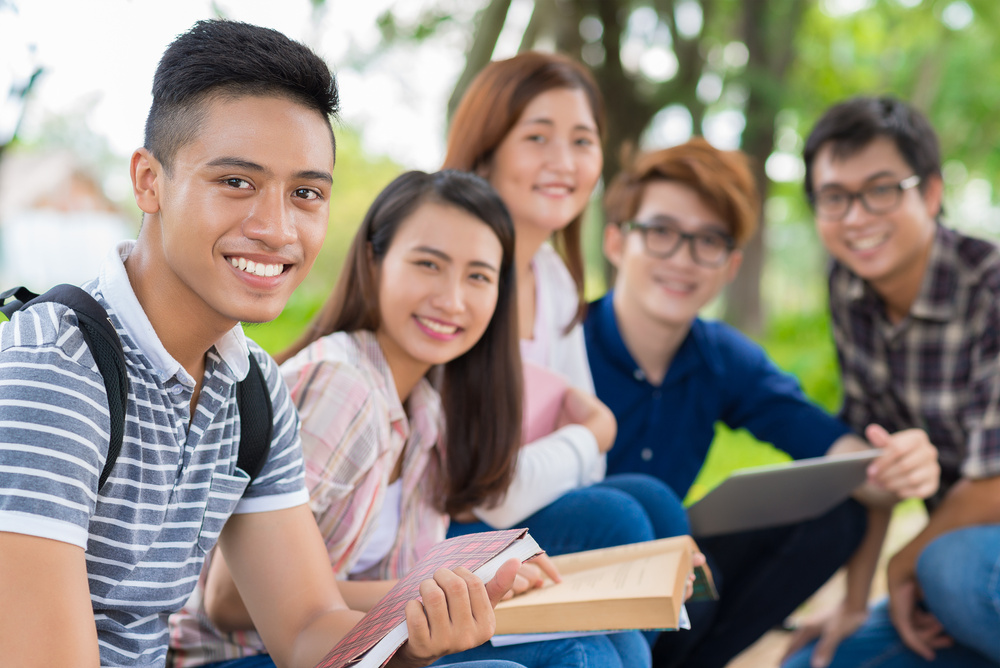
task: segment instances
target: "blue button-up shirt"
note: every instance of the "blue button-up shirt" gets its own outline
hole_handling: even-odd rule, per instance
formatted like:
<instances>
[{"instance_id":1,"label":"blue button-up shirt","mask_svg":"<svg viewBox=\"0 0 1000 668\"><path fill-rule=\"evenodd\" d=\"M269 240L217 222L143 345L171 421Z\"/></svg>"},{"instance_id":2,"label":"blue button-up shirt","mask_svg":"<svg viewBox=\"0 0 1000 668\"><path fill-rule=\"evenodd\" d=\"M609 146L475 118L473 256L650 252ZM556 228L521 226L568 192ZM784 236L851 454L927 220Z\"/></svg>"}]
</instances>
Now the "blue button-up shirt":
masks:
<instances>
[{"instance_id":1,"label":"blue button-up shirt","mask_svg":"<svg viewBox=\"0 0 1000 668\"><path fill-rule=\"evenodd\" d=\"M717 420L734 429L746 428L759 440L769 442L796 459L820 456L839 438L850 431L849 427L806 398L795 378L777 368L762 348L727 324L696 319L674 357L661 385L652 386L629 352L619 332L613 308L613 292L591 304L584 326L589 361L598 396L613 412L618 422L617 442L607 455L608 473L643 472L663 480L683 499L702 466L714 436Z\"/></svg>"}]
</instances>

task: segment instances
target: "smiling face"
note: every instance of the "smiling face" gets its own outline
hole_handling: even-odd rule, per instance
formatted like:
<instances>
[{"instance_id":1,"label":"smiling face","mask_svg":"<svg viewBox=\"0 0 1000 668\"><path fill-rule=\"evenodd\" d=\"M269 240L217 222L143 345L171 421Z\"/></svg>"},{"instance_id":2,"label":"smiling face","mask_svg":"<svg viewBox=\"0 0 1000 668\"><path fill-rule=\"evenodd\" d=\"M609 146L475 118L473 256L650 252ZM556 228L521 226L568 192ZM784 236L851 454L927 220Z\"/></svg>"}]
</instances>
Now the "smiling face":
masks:
<instances>
[{"instance_id":1,"label":"smiling face","mask_svg":"<svg viewBox=\"0 0 1000 668\"><path fill-rule=\"evenodd\" d=\"M182 308L190 322L224 330L239 321L266 322L279 315L292 292L308 272L322 244L327 228L333 157L332 137L327 120L320 114L284 97L246 97L205 101L205 115L194 139L178 148L168 172L145 148L133 154L132 169L137 202L146 215L137 247L126 263L142 302L142 283Z\"/></svg>"},{"instance_id":2,"label":"smiling face","mask_svg":"<svg viewBox=\"0 0 1000 668\"><path fill-rule=\"evenodd\" d=\"M510 211L519 239L523 236L544 240L554 232L565 227L584 210L600 175L603 161L598 130L586 94L580 89L558 88L541 93L532 100L496 149L488 167L482 173L498 192Z\"/></svg>"},{"instance_id":3,"label":"smiling face","mask_svg":"<svg viewBox=\"0 0 1000 668\"><path fill-rule=\"evenodd\" d=\"M483 335L493 316L498 296L500 270L503 253L499 239L486 224L466 211L451 205L430 201L422 204L400 225L378 269L380 323L376 334L399 386L411 386L434 365L446 363L468 352Z\"/></svg>"},{"instance_id":4,"label":"smiling face","mask_svg":"<svg viewBox=\"0 0 1000 668\"><path fill-rule=\"evenodd\" d=\"M615 286L615 308L621 320L668 328L687 328L705 305L712 300L735 275L741 261L741 252L733 251L719 267L707 267L696 263L691 254L690 243L686 241L668 258L655 258L646 251L642 234L636 230L625 233L619 226L609 225L605 231L605 254L618 271ZM701 197L695 190L678 182L655 180L645 185L640 203L634 220L645 223L669 218L680 230L689 234L730 235L730 227Z\"/></svg>"},{"instance_id":5,"label":"smiling face","mask_svg":"<svg viewBox=\"0 0 1000 668\"><path fill-rule=\"evenodd\" d=\"M886 213L872 214L855 199L842 220L827 220L817 216L816 227L823 244L832 255L860 277L872 283L878 292L901 281L920 285L923 263L932 242L941 200L941 182L939 177L931 176L919 187L902 191L897 208ZM845 189L853 193L877 185L891 186L913 175L913 171L889 137L879 137L849 156L835 156L831 143L825 144L817 152L812 167L814 192L819 196L827 189Z\"/></svg>"}]
</instances>

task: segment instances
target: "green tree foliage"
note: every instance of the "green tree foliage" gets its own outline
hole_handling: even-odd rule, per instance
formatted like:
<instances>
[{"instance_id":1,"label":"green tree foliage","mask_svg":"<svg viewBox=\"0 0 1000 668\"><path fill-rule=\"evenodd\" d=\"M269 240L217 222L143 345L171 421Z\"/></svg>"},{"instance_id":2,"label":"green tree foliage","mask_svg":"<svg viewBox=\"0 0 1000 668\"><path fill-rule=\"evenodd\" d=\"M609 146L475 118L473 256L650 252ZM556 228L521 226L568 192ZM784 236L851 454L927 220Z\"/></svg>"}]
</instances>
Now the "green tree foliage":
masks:
<instances>
[{"instance_id":1,"label":"green tree foliage","mask_svg":"<svg viewBox=\"0 0 1000 668\"><path fill-rule=\"evenodd\" d=\"M811 216L802 198L800 182L772 182L764 168L776 153L794 166L811 123L832 103L854 95L890 93L909 100L928 113L941 135L943 153L956 167L948 173L949 201L961 198L965 184L979 178L991 183L1000 168L1000 153L994 151L1000 120L995 115L1000 88L991 84L1000 72L1000 56L993 47L1000 28L1000 4L992 0L574 0L482 0L477 4L440 0L426 4L422 13L404 23L390 10L383 18L384 46L459 34L466 42L466 62L448 106L453 109L469 81L490 59L505 32L512 31L514 8L530 5L532 18L520 30L519 48L558 49L589 63L608 101L609 133L606 149L605 179L617 172L622 147L663 140L655 135L666 109L688 114L694 134L704 134L706 126L726 114L743 120L738 145L753 157L768 206L761 235L750 244L740 277L727 294L725 316L745 331L763 333L765 306L785 307L783 294L767 294L794 281L788 301L798 307L822 308L815 294L822 282L823 260L811 231ZM594 221L590 247L595 250L599 221ZM789 274L783 281L772 278L775 272ZM592 253L590 265L599 264L599 255ZM470 5L479 10L470 21Z\"/></svg>"}]
</instances>

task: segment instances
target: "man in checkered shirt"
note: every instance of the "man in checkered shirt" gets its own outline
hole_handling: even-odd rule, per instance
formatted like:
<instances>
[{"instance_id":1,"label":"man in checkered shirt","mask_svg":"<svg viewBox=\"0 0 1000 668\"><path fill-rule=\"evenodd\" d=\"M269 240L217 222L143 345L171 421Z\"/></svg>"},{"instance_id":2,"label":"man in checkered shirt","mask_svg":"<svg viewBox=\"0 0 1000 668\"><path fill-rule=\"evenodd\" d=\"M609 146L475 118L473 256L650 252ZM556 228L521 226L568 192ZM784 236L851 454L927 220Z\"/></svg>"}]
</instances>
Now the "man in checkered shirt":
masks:
<instances>
[{"instance_id":1,"label":"man in checkered shirt","mask_svg":"<svg viewBox=\"0 0 1000 668\"><path fill-rule=\"evenodd\" d=\"M888 566L889 601L876 607L865 624L837 647L832 666L925 666L929 665L1000 666L1000 318L1000 253L995 245L946 228L941 222L943 186L937 137L926 119L911 106L891 98L856 98L830 108L817 124L805 145L805 189L814 210L819 237L834 259L829 277L830 307L844 390L843 419L857 431L876 423L890 431L922 429L938 449L942 471L940 492L926 503L931 514L927 527L891 559ZM827 657L840 639L858 626L833 622L824 629L816 659ZM796 654L789 666L808 666L809 650Z\"/></svg>"}]
</instances>

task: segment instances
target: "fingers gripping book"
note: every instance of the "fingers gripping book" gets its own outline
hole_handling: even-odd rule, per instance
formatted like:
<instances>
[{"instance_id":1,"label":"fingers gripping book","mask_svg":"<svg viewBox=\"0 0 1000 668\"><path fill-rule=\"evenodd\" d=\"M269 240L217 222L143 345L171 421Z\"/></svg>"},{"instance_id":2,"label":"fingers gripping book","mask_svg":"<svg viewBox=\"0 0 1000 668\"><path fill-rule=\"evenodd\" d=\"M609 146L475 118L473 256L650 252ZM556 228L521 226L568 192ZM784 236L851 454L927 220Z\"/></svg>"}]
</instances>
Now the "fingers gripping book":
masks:
<instances>
[{"instance_id":1,"label":"fingers gripping book","mask_svg":"<svg viewBox=\"0 0 1000 668\"><path fill-rule=\"evenodd\" d=\"M386 663L406 640L405 606L411 600L419 600L419 583L430 578L440 568L452 569L464 566L485 582L491 580L500 566L512 557L523 561L540 554L541 550L524 528L471 534L446 540L434 546L412 571L399 581L330 652L315 668L378 668Z\"/></svg>"}]
</instances>

